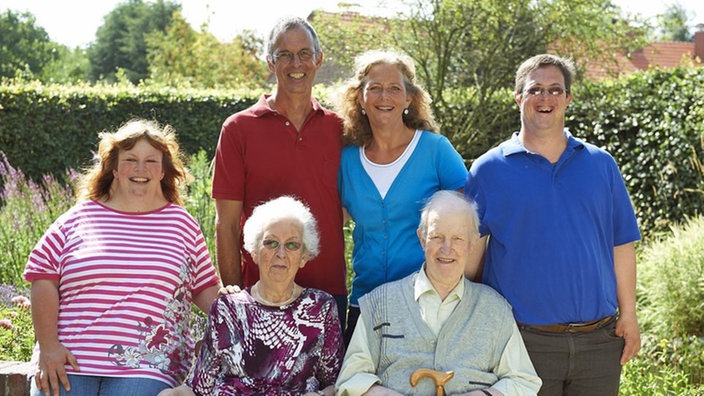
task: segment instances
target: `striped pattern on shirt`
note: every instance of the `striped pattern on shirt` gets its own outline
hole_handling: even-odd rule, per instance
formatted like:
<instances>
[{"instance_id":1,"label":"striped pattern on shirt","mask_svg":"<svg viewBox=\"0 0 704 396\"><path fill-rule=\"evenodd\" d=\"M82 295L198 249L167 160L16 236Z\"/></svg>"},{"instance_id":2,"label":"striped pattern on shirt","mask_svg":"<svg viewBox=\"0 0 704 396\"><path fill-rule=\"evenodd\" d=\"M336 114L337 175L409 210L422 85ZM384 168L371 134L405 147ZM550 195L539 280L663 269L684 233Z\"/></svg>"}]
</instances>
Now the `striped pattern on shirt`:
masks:
<instances>
[{"instance_id":1,"label":"striped pattern on shirt","mask_svg":"<svg viewBox=\"0 0 704 396\"><path fill-rule=\"evenodd\" d=\"M194 344L190 331L192 297L206 288L218 284L218 279L197 221L181 207L171 204L155 211L135 214L116 211L94 201L87 201L78 204L57 219L31 252L24 274L26 280L50 279L59 281L59 301L58 335L60 342L77 357L81 374L116 377L144 377L163 381L173 386L183 381L190 368ZM38 352L36 347L32 361L36 363ZM66 366L67 372L74 372L70 366Z\"/></svg>"}]
</instances>

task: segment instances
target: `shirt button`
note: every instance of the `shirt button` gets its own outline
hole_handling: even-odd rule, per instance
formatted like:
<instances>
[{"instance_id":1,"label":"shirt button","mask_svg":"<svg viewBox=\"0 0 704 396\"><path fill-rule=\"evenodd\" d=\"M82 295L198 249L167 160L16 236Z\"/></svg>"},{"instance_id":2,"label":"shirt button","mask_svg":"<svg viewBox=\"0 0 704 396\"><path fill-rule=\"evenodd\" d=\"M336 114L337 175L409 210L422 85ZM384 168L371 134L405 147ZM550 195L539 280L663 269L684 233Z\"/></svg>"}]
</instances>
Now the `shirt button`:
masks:
<instances>
[{"instance_id":1,"label":"shirt button","mask_svg":"<svg viewBox=\"0 0 704 396\"><path fill-rule=\"evenodd\" d=\"M289 120L288 122L287 120L285 123L286 126L289 126L290 124Z\"/></svg>"}]
</instances>

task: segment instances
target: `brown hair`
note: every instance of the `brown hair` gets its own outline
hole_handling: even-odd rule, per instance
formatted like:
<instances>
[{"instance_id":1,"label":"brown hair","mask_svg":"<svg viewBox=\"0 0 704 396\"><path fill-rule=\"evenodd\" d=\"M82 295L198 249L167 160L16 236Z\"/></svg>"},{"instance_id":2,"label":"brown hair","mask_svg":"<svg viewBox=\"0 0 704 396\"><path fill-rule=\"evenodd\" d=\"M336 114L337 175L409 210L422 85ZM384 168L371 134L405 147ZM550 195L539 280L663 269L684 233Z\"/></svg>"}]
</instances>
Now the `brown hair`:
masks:
<instances>
[{"instance_id":1,"label":"brown hair","mask_svg":"<svg viewBox=\"0 0 704 396\"><path fill-rule=\"evenodd\" d=\"M431 99L429 95L422 87L415 83L415 66L410 57L399 52L387 50L372 50L363 53L356 58L356 71L353 77L342 87L342 91L337 99L337 110L344 122L344 138L347 143L352 143L358 146L364 146L372 140L372 131L367 117L363 115L357 99L367 80L367 76L372 67L381 64L388 64L395 65L402 74L406 91L411 98L407 113L403 117L404 124L409 128L427 130L435 133L437 128L431 106Z\"/></svg>"},{"instance_id":2,"label":"brown hair","mask_svg":"<svg viewBox=\"0 0 704 396\"><path fill-rule=\"evenodd\" d=\"M532 57L523 62L519 67L516 73L515 80L515 93L521 94L525 86L525 82L528 74L537 69L549 66L555 66L559 68L563 76L567 93L571 93L571 87L575 74L575 68L574 64L571 60L550 54L541 54Z\"/></svg>"},{"instance_id":3,"label":"brown hair","mask_svg":"<svg viewBox=\"0 0 704 396\"><path fill-rule=\"evenodd\" d=\"M138 141L143 139L163 154L162 164L164 175L160 183L163 195L167 201L182 206L184 203L182 195L182 191L192 178L190 174L184 165L174 129L168 125L161 127L157 122L141 119L134 119L127 122L115 132L101 132L99 146L94 165L88 169L80 176L77 186L77 195L79 200L107 200L110 196L110 189L114 178L113 171L117 169L118 155L121 150L131 150Z\"/></svg>"}]
</instances>

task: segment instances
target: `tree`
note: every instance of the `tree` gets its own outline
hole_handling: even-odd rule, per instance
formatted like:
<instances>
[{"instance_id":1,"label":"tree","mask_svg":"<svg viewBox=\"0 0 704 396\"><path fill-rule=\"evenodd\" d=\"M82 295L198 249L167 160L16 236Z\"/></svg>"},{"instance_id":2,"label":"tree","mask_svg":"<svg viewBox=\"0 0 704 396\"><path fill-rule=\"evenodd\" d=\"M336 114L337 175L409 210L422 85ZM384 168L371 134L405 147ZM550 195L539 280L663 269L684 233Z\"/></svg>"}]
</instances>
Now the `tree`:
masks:
<instances>
[{"instance_id":1,"label":"tree","mask_svg":"<svg viewBox=\"0 0 704 396\"><path fill-rule=\"evenodd\" d=\"M119 69L132 83L136 83L147 78L149 74L147 56L147 47L146 38L149 33L157 31L164 32L172 21L173 13L181 9L181 5L162 0L146 3L142 0L129 0L120 4L105 17L104 25L100 26L96 34L96 41L88 49L88 56L90 60L90 75L93 80L104 79L111 82L116 80Z\"/></svg>"},{"instance_id":2,"label":"tree","mask_svg":"<svg viewBox=\"0 0 704 396\"><path fill-rule=\"evenodd\" d=\"M4 13L0 14L0 77L22 77L33 78L42 71L44 65L57 58L56 45L51 42L47 33L44 29L35 25L36 21L35 17L29 13L17 13L7 9Z\"/></svg>"},{"instance_id":3,"label":"tree","mask_svg":"<svg viewBox=\"0 0 704 396\"><path fill-rule=\"evenodd\" d=\"M573 58L579 67L591 60L611 61L613 52L626 52L639 47L644 36L644 30L634 29L610 0L538 0L529 2L522 0L402 0L404 12L385 21L382 38L370 30L360 31L360 24L350 26L353 36L342 33L349 25L339 18L331 35L343 35L345 41L337 45L345 49L372 48L390 45L405 52L414 59L419 80L432 97L434 110L443 130L464 157L471 159L482 153L474 151L476 147L486 147L506 137L512 128L518 128L517 112L506 114L491 110L498 108L497 103L512 99L511 92L515 70L524 59L541 52L550 52ZM506 130L490 131L485 128L489 125L500 125ZM345 52L338 48L336 54L344 56ZM372 37L376 43L371 45L366 41ZM476 145L477 139L485 140Z\"/></svg>"},{"instance_id":4,"label":"tree","mask_svg":"<svg viewBox=\"0 0 704 396\"><path fill-rule=\"evenodd\" d=\"M179 13L175 13L172 24L163 32L153 32L147 37L150 78L151 82L167 84L186 84L193 87L206 88L260 88L265 85L268 69L263 61L257 56L264 44L251 32L245 32L237 36L229 43L220 43L204 26L200 34L192 29Z\"/></svg>"},{"instance_id":5,"label":"tree","mask_svg":"<svg viewBox=\"0 0 704 396\"><path fill-rule=\"evenodd\" d=\"M692 41L693 36L689 28L688 23L691 18L689 11L680 4L676 3L668 6L663 14L659 15L657 18L659 22L659 39L665 41L677 41L688 42Z\"/></svg>"}]
</instances>

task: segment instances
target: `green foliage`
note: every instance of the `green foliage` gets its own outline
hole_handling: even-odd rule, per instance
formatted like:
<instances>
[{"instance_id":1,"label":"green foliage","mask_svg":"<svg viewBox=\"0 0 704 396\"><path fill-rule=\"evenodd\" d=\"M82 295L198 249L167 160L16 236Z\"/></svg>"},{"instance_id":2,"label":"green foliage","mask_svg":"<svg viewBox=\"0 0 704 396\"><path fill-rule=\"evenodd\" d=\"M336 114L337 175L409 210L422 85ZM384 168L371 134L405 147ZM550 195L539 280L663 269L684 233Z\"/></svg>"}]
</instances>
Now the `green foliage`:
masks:
<instances>
[{"instance_id":1,"label":"green foliage","mask_svg":"<svg viewBox=\"0 0 704 396\"><path fill-rule=\"evenodd\" d=\"M704 338L693 336L673 338L658 337L646 334L642 337L643 347L638 355L623 368L619 396L698 396L704 394Z\"/></svg>"},{"instance_id":2,"label":"green foliage","mask_svg":"<svg viewBox=\"0 0 704 396\"><path fill-rule=\"evenodd\" d=\"M585 81L576 84L574 91L574 99L568 111L567 125L573 134L608 150L620 165L628 189L631 195L642 232L647 236L668 231L670 225L682 222L688 217L701 213L704 196L701 192L702 175L691 162L692 157L704 159L704 149L700 140L704 133L704 68L691 68L681 67L676 69L637 72L614 81L591 82Z\"/></svg>"},{"instance_id":3,"label":"green foliage","mask_svg":"<svg viewBox=\"0 0 704 396\"><path fill-rule=\"evenodd\" d=\"M199 33L192 29L178 12L173 15L173 22L164 32L156 31L147 36L149 69L150 73L149 83L172 84L187 84L187 86L202 88L244 88L257 89L265 86L268 69L266 65L257 55L258 48L262 48L262 41L254 36L251 32L235 37L231 43L222 43L206 31Z\"/></svg>"},{"instance_id":4,"label":"green foliage","mask_svg":"<svg viewBox=\"0 0 704 396\"><path fill-rule=\"evenodd\" d=\"M89 62L85 49L77 48L72 50L65 46L61 45L57 45L55 49L56 54L56 58L49 63L45 64L38 78L42 82L48 84L56 83L57 84L70 84L88 80Z\"/></svg>"},{"instance_id":5,"label":"green foliage","mask_svg":"<svg viewBox=\"0 0 704 396\"><path fill-rule=\"evenodd\" d=\"M40 74L45 65L56 59L55 46L50 40L48 34L43 28L36 26L36 20L34 16L28 13L17 13L6 9L0 16L0 78L11 78L19 76L30 77Z\"/></svg>"},{"instance_id":6,"label":"green foliage","mask_svg":"<svg viewBox=\"0 0 704 396\"><path fill-rule=\"evenodd\" d=\"M212 179L212 162L209 158L205 150L200 150L197 154L191 155L189 163L189 168L194 179L189 185L185 206L189 213L195 217L199 222L212 258L215 259L215 247L214 243L215 227L215 206L214 201L211 197Z\"/></svg>"},{"instance_id":7,"label":"green foliage","mask_svg":"<svg viewBox=\"0 0 704 396\"><path fill-rule=\"evenodd\" d=\"M662 41L673 41L692 42L693 36L688 25L691 19L690 12L679 3L675 3L668 5L664 13L658 16L659 24L659 39Z\"/></svg>"},{"instance_id":8,"label":"green foliage","mask_svg":"<svg viewBox=\"0 0 704 396\"><path fill-rule=\"evenodd\" d=\"M669 337L687 334L704 337L704 217L694 217L684 225L673 227L671 235L660 241L655 241L642 250L639 261L639 281L638 294L643 328L658 334Z\"/></svg>"},{"instance_id":9,"label":"green foliage","mask_svg":"<svg viewBox=\"0 0 704 396\"><path fill-rule=\"evenodd\" d=\"M72 189L67 183L56 179L51 176L45 175L40 183L27 179L21 170L13 167L8 161L4 154L0 152L1 157L0 168L0 184L2 188L0 195L0 246L4 247L0 251L0 284L23 285L22 273L31 250L42 235L55 219L72 205L74 199ZM64 178L70 182L74 179L73 171L67 171Z\"/></svg>"},{"instance_id":10,"label":"green foliage","mask_svg":"<svg viewBox=\"0 0 704 396\"><path fill-rule=\"evenodd\" d=\"M98 133L105 130L115 130L130 118L138 117L157 120L162 124L171 124L178 134L181 146L187 154L192 154L203 148L209 156L213 155L222 123L228 116L251 105L258 98L249 96L258 94L251 91L178 89L173 87L153 85L148 87L135 87L130 84L109 86L65 85L44 85L37 83L14 82L0 86L0 145L13 165L20 168L30 177L39 178L46 173L60 175L66 168L81 169L89 163L97 147Z\"/></svg>"},{"instance_id":11,"label":"green foliage","mask_svg":"<svg viewBox=\"0 0 704 396\"><path fill-rule=\"evenodd\" d=\"M34 346L34 335L31 317L30 303L27 297L28 291L19 291L14 286L0 285L0 361L29 361L31 357Z\"/></svg>"},{"instance_id":12,"label":"green foliage","mask_svg":"<svg viewBox=\"0 0 704 396\"><path fill-rule=\"evenodd\" d=\"M164 32L171 23L173 12L180 11L181 5L162 0L158 0L154 2L146 2L142 0L126 0L110 12L105 18L104 24L98 28L95 42L89 47L88 52L91 68L90 73L93 80L105 80L111 82L116 81L116 74L120 68L124 70L126 77L135 85L149 76L147 58L147 45L146 38L149 33L157 31Z\"/></svg>"}]
</instances>

